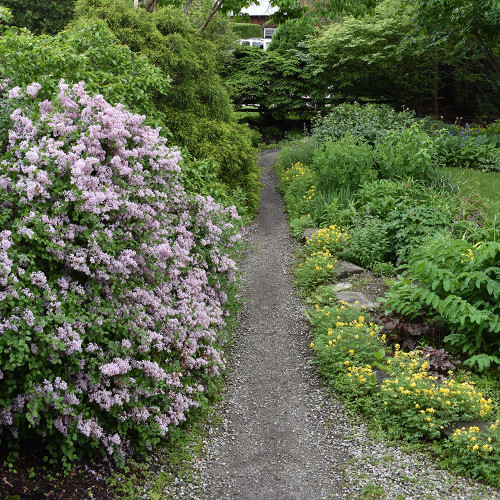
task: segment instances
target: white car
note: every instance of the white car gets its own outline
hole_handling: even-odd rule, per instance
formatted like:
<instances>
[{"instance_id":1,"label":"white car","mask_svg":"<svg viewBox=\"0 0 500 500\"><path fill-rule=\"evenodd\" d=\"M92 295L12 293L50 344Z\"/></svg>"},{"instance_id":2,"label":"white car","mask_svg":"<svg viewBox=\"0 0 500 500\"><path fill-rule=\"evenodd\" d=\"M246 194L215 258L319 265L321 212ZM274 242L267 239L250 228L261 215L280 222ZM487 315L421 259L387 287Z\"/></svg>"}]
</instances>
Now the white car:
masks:
<instances>
[{"instance_id":1,"label":"white car","mask_svg":"<svg viewBox=\"0 0 500 500\"><path fill-rule=\"evenodd\" d=\"M260 48L266 51L268 47L271 42L271 39L261 38L249 38L247 39L241 39L237 41L239 45L243 45L255 47Z\"/></svg>"}]
</instances>

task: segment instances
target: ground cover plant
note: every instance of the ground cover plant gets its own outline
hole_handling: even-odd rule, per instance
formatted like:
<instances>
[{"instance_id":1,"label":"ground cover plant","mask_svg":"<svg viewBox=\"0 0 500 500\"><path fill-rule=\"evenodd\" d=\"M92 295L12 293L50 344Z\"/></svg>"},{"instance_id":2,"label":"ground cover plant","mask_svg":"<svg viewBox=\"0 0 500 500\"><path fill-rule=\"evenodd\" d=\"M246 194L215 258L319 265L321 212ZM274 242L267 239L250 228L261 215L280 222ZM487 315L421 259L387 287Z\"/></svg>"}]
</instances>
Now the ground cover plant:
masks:
<instances>
[{"instance_id":1,"label":"ground cover plant","mask_svg":"<svg viewBox=\"0 0 500 500\"><path fill-rule=\"evenodd\" d=\"M338 256L340 255L348 239L348 234L340 228L335 226L331 226L320 230L308 239L303 249L302 257L295 270L296 279L295 284L305 292L309 292L317 288L318 286L330 283L334 280L337 274L336 265Z\"/></svg>"},{"instance_id":2,"label":"ground cover plant","mask_svg":"<svg viewBox=\"0 0 500 500\"><path fill-rule=\"evenodd\" d=\"M151 450L172 427L184 421L190 408L202 403L211 378L223 368L222 349L228 286L234 280L235 264L226 252L239 239L238 218L235 207L224 208L209 197L188 196L180 185L180 150L167 147L158 130L143 125L144 117L127 112L123 106L112 107L100 96L91 97L80 83L72 87L60 81L58 94L51 100L36 98L42 87L35 82L24 89L13 87L5 92L17 105L11 115L8 149L1 161L0 189L2 193L0 273L1 349L1 410L2 440L17 448L20 439L35 437L47 444L47 450L66 464L85 453L96 456L111 455L119 458L134 449L140 451Z\"/></svg>"}]
</instances>

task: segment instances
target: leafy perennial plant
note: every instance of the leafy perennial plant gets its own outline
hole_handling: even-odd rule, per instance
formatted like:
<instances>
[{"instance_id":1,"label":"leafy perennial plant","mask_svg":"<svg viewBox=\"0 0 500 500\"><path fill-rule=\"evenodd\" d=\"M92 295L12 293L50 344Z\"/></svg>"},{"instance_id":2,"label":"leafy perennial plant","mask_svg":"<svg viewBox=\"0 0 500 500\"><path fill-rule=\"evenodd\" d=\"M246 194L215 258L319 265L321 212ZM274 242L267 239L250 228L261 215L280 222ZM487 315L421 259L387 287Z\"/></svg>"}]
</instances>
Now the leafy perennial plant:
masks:
<instances>
[{"instance_id":1,"label":"leafy perennial plant","mask_svg":"<svg viewBox=\"0 0 500 500\"><path fill-rule=\"evenodd\" d=\"M0 163L0 423L2 441L9 441L9 436L44 438L53 453L71 461L85 450L119 455L133 447L139 450L150 449L203 398L204 383L223 367L221 330L224 325L226 286L234 280L235 265L226 252L241 236L235 226L238 216L234 207L225 209L208 197L188 197L179 183L179 150L167 147L159 131L143 125L144 117L127 112L121 105L111 106L100 96L89 97L81 83L70 87L61 80L58 95L51 101L36 102L40 84L30 84L24 93L19 87L8 90L8 98L17 100L19 106L11 115L8 151Z\"/></svg>"}]
</instances>

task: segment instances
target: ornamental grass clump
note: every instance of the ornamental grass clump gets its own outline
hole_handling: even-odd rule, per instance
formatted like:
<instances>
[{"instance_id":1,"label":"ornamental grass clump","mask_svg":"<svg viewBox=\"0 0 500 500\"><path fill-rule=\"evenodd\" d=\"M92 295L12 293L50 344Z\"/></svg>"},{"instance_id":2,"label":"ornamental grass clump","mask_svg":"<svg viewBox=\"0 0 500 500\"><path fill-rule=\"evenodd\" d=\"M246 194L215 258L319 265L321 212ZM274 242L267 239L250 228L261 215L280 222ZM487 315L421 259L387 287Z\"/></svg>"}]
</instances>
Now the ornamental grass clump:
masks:
<instances>
[{"instance_id":1,"label":"ornamental grass clump","mask_svg":"<svg viewBox=\"0 0 500 500\"><path fill-rule=\"evenodd\" d=\"M468 421L475 418L480 419L487 418L491 411L491 400L484 397L482 393L476 390L474 384L467 382L460 383L451 377L441 381L428 373L429 365L428 361L420 357L418 351L402 352L397 344L394 357L387 360L387 370L391 375L381 385L378 399L384 416L385 425L395 434L403 432L411 439L426 438L431 439L438 438L442 429L456 421ZM404 421L404 428L399 424Z\"/></svg>"},{"instance_id":2,"label":"ornamental grass clump","mask_svg":"<svg viewBox=\"0 0 500 500\"><path fill-rule=\"evenodd\" d=\"M330 254L338 257L342 252L346 246L348 239L348 235L345 230L335 225L330 226L319 230L308 239L304 247L304 253L307 255L311 255L316 252L324 252L328 251Z\"/></svg>"},{"instance_id":3,"label":"ornamental grass clump","mask_svg":"<svg viewBox=\"0 0 500 500\"><path fill-rule=\"evenodd\" d=\"M20 104L11 115L8 151L0 163L0 425L2 442L25 438L42 439L66 464L84 453L120 455L132 449L143 451L151 449L174 426L186 419L186 413L204 399L204 385L224 366L221 350L227 287L234 279L235 264L227 252L240 236L235 226L238 215L233 207L224 209L209 197L188 197L180 185L179 150L167 146L159 131L143 125L144 117L127 112L122 105L112 106L100 96L89 97L81 83L70 87L61 80L56 98L37 103L38 84L10 89L9 96Z\"/></svg>"},{"instance_id":4,"label":"ornamental grass clump","mask_svg":"<svg viewBox=\"0 0 500 500\"><path fill-rule=\"evenodd\" d=\"M498 473L500 469L500 420L497 420L484 431L480 431L479 427L475 426L464 427L457 429L450 438L444 445L445 451L443 455L445 459L457 472L462 473L486 480L497 487L500 486L500 479Z\"/></svg>"}]
</instances>

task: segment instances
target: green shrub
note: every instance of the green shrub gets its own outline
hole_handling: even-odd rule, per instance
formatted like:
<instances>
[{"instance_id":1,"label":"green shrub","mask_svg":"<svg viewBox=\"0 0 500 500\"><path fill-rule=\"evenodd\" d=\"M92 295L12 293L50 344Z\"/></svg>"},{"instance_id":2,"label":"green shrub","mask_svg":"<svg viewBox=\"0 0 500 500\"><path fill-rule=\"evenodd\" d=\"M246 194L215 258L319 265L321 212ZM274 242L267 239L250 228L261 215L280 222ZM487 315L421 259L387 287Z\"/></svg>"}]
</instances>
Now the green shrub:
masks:
<instances>
[{"instance_id":1,"label":"green shrub","mask_svg":"<svg viewBox=\"0 0 500 500\"><path fill-rule=\"evenodd\" d=\"M10 9L13 17L10 23L12 26L25 27L35 34L55 34L62 30L73 17L75 0L2 0L2 5Z\"/></svg>"},{"instance_id":2,"label":"green shrub","mask_svg":"<svg viewBox=\"0 0 500 500\"><path fill-rule=\"evenodd\" d=\"M296 163L282 173L280 185L284 193L284 199L290 218L299 218L304 215L310 214L315 189L313 183L314 174L307 166L300 163Z\"/></svg>"},{"instance_id":3,"label":"green shrub","mask_svg":"<svg viewBox=\"0 0 500 500\"><path fill-rule=\"evenodd\" d=\"M388 262L374 262L372 266L373 272L382 275L380 276L393 277L396 273L396 269L392 263Z\"/></svg>"},{"instance_id":4,"label":"green shrub","mask_svg":"<svg viewBox=\"0 0 500 500\"><path fill-rule=\"evenodd\" d=\"M299 238L304 234L305 229L310 228L314 226L314 222L309 215L303 215L303 216L290 219L289 223L290 231L295 238Z\"/></svg>"},{"instance_id":5,"label":"green shrub","mask_svg":"<svg viewBox=\"0 0 500 500\"><path fill-rule=\"evenodd\" d=\"M263 34L263 30L261 26L257 24L247 23L240 23L238 22L231 25L233 31L236 37L241 38L262 38Z\"/></svg>"},{"instance_id":6,"label":"green shrub","mask_svg":"<svg viewBox=\"0 0 500 500\"><path fill-rule=\"evenodd\" d=\"M259 187L259 172L256 166L254 151L251 145L248 128L237 124L230 98L217 71L218 61L214 44L197 34L182 10L171 7L160 8L151 15L143 9L134 9L133 4L123 0L77 0L75 11L78 17L104 19L120 42L126 45L134 52L141 53L160 69L164 77L169 76L173 81L165 93L155 96L156 107L164 114L164 122L173 135L172 142L187 148L192 156L198 159L213 158L219 163L220 180L228 185L242 187L252 210L256 210Z\"/></svg>"},{"instance_id":7,"label":"green shrub","mask_svg":"<svg viewBox=\"0 0 500 500\"><path fill-rule=\"evenodd\" d=\"M325 143L313 153L313 162L312 166L316 173L316 177L315 182L319 191L324 192L332 190L339 190L343 188L348 187L355 191L365 182L373 181L376 177L372 156L372 148L368 145L362 142L358 142L352 135L347 134L338 141L329 141Z\"/></svg>"},{"instance_id":8,"label":"green shrub","mask_svg":"<svg viewBox=\"0 0 500 500\"><path fill-rule=\"evenodd\" d=\"M390 244L393 252L391 260L397 263L398 265L406 262L409 254L412 250L419 247L425 239L432 237L451 238L450 226L456 211L456 205L446 205L445 203L427 204L423 201L413 204L408 202L399 204L388 215L385 224L386 230L390 240Z\"/></svg>"},{"instance_id":9,"label":"green shrub","mask_svg":"<svg viewBox=\"0 0 500 500\"><path fill-rule=\"evenodd\" d=\"M412 318L426 311L429 319L440 317L451 332L444 340L456 350L469 356L468 365L476 365L481 369L494 364L500 365L500 287L499 283L500 269L500 243L488 241L473 246L465 240L440 241L428 239L425 246L412 252L405 275L395 283L384 299L386 311L395 311L399 314Z\"/></svg>"},{"instance_id":10,"label":"green shrub","mask_svg":"<svg viewBox=\"0 0 500 500\"><path fill-rule=\"evenodd\" d=\"M314 137L318 140L322 142L332 139L339 139L349 134L370 144L373 145L390 130L395 130L400 131L410 126L415 121L415 114L409 110L398 112L389 106L385 105L370 104L362 105L358 103L352 104L342 104L333 108L331 112L320 120L314 127Z\"/></svg>"},{"instance_id":11,"label":"green shrub","mask_svg":"<svg viewBox=\"0 0 500 500\"><path fill-rule=\"evenodd\" d=\"M391 180L383 179L370 183L365 183L356 195L355 201L357 216L351 224L363 225L363 219L371 220L373 218L383 221L384 233L389 240L387 248L392 251L385 257L392 262L400 264L405 262L411 249L420 245L427 237L441 234L445 238L452 238L454 234L460 234L472 239L485 232L480 226L482 222L478 206L463 198L427 186L423 183L412 179L400 180Z\"/></svg>"},{"instance_id":12,"label":"green shrub","mask_svg":"<svg viewBox=\"0 0 500 500\"><path fill-rule=\"evenodd\" d=\"M346 225L345 223L335 222L329 222L334 211L337 209L344 211L346 208L350 208L355 195L355 190L348 186L338 189L332 188L326 192L322 191L317 191L315 185L314 187L313 196L308 207L311 217L317 227L328 227L334 225Z\"/></svg>"},{"instance_id":13,"label":"green shrub","mask_svg":"<svg viewBox=\"0 0 500 500\"><path fill-rule=\"evenodd\" d=\"M317 147L317 145L311 137L307 137L297 141L293 141L289 143L285 143L282 147L277 157L274 167L279 177L282 177L284 171L290 168L293 164L300 163L304 165L312 165L314 153Z\"/></svg>"},{"instance_id":14,"label":"green shrub","mask_svg":"<svg viewBox=\"0 0 500 500\"><path fill-rule=\"evenodd\" d=\"M500 150L496 145L495 135L480 134L480 130L472 131L467 124L465 128L451 127L447 129L442 129L435 134L433 138L436 148L438 161L440 165L449 167L468 168L484 171L500 171Z\"/></svg>"},{"instance_id":15,"label":"green shrub","mask_svg":"<svg viewBox=\"0 0 500 500\"><path fill-rule=\"evenodd\" d=\"M332 225L336 225L342 227L350 227L352 223L358 216L357 211L352 201L350 201L345 204L341 197L340 197L324 205L322 213L322 217L320 227L328 227Z\"/></svg>"},{"instance_id":16,"label":"green shrub","mask_svg":"<svg viewBox=\"0 0 500 500\"><path fill-rule=\"evenodd\" d=\"M379 219L371 217L367 217L353 224L349 231L349 239L348 244L343 253L343 257L347 260L367 268L372 268L375 263L385 262L390 259L392 252L391 242L388 236L386 224Z\"/></svg>"},{"instance_id":17,"label":"green shrub","mask_svg":"<svg viewBox=\"0 0 500 500\"><path fill-rule=\"evenodd\" d=\"M410 177L416 180L421 180L430 181L435 174L436 162L436 152L434 143L430 136L424 131L418 123L414 123L408 128L401 130L390 129L384 136L376 142L375 147L374 156L381 178L394 179L402 179Z\"/></svg>"},{"instance_id":18,"label":"green shrub","mask_svg":"<svg viewBox=\"0 0 500 500\"><path fill-rule=\"evenodd\" d=\"M315 31L314 26L308 18L299 18L297 19L292 19L278 26L278 28L274 34L268 50L275 51L286 55L290 50L295 51L307 52L308 37L315 36ZM291 53L288 57L294 57Z\"/></svg>"},{"instance_id":19,"label":"green shrub","mask_svg":"<svg viewBox=\"0 0 500 500\"><path fill-rule=\"evenodd\" d=\"M403 180L382 179L366 183L357 191L355 199L355 205L360 213L385 220L389 213L398 205L406 199L418 200L427 195L426 189L424 185L411 179ZM434 189L430 189L429 191L436 194Z\"/></svg>"},{"instance_id":20,"label":"green shrub","mask_svg":"<svg viewBox=\"0 0 500 500\"><path fill-rule=\"evenodd\" d=\"M149 62L145 56L133 53L129 48L120 44L103 20L76 21L70 30L64 31L53 37L48 35L36 36L27 31L16 32L8 31L0 39L0 75L8 76L11 86L25 87L34 81L41 83L40 97L50 98L57 89L60 78L64 78L67 83L76 83L85 80L87 91L93 94L100 94L112 104L121 103L126 105L128 109L147 116L148 123L155 126L163 125L166 116L157 108L156 99L169 90L170 78ZM8 124L8 114L3 113L0 117L0 143L5 141ZM163 126L163 133L168 137L168 130Z\"/></svg>"}]
</instances>

